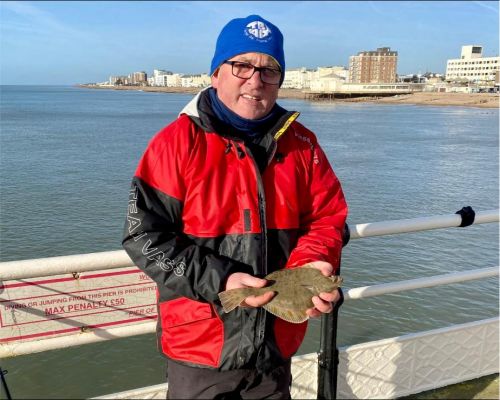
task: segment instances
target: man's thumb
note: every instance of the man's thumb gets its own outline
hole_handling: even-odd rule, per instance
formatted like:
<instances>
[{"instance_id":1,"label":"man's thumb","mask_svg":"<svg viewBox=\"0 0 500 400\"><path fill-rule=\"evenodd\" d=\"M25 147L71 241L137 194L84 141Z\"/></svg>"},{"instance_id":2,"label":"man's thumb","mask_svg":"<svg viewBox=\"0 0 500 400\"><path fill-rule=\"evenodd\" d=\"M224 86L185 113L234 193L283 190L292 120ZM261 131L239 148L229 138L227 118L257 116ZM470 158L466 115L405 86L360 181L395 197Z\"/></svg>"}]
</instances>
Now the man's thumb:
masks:
<instances>
[{"instance_id":1,"label":"man's thumb","mask_svg":"<svg viewBox=\"0 0 500 400\"><path fill-rule=\"evenodd\" d=\"M266 286L267 282L267 280L259 278L252 276L248 276L243 283L247 286L251 287L260 288Z\"/></svg>"}]
</instances>

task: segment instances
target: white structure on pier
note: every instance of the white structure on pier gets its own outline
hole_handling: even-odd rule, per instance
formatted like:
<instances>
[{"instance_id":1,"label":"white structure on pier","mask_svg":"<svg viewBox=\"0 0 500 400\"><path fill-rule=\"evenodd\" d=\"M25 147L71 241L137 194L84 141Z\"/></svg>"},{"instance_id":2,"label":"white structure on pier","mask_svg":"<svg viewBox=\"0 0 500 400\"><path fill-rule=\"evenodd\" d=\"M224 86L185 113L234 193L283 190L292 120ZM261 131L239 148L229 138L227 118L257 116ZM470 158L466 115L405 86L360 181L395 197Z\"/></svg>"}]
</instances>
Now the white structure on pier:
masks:
<instances>
[{"instance_id":1,"label":"white structure on pier","mask_svg":"<svg viewBox=\"0 0 500 400\"><path fill-rule=\"evenodd\" d=\"M308 69L304 67L286 70L282 88L305 89L310 89L314 91L333 91L343 82L347 81L348 70L341 66L327 66L325 67L318 67L316 70Z\"/></svg>"}]
</instances>

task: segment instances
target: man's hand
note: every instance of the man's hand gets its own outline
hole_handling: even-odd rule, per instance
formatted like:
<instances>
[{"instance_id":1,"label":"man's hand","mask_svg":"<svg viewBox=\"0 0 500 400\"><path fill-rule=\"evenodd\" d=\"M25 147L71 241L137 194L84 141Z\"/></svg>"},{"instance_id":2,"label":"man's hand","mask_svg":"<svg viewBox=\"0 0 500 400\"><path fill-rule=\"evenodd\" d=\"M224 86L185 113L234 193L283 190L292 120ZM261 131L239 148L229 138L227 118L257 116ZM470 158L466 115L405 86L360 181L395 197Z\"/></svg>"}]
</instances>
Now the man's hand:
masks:
<instances>
[{"instance_id":1,"label":"man's hand","mask_svg":"<svg viewBox=\"0 0 500 400\"><path fill-rule=\"evenodd\" d=\"M333 309L333 303L334 303L340 300L340 294L337 289L330 293L319 293L319 296L313 296L312 300L315 307L311 308L306 311L307 315L313 318L321 316L322 313L330 313ZM333 267L330 263L322 261L316 261L308 263L313 267L319 269L323 275L328 277L332 275L333 271Z\"/></svg>"},{"instance_id":2,"label":"man's hand","mask_svg":"<svg viewBox=\"0 0 500 400\"><path fill-rule=\"evenodd\" d=\"M229 275L227 279L225 289L227 290L239 288L247 288L251 287L256 288L261 288L266 286L267 280L258 278L246 273L242 273L238 272ZM245 307L260 307L268 303L274 297L275 293L273 291L269 291L259 296L252 295L248 297L239 305Z\"/></svg>"}]
</instances>

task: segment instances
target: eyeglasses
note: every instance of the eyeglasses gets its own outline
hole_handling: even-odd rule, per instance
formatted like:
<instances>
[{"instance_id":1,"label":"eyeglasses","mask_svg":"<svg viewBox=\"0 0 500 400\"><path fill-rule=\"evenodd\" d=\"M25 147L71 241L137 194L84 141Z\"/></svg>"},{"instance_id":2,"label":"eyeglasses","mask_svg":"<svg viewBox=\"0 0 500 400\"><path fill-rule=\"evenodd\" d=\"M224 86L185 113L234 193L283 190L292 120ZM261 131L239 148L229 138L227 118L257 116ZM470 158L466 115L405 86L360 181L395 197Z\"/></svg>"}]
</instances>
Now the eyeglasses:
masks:
<instances>
[{"instance_id":1,"label":"eyeglasses","mask_svg":"<svg viewBox=\"0 0 500 400\"><path fill-rule=\"evenodd\" d=\"M258 67L246 62L238 61L229 61L225 60L223 64L228 64L232 66L232 74L237 77L243 79L250 79L256 71L260 71L260 78L262 82L268 84L273 85L277 85L280 83L281 75L281 71L278 69L267 67Z\"/></svg>"}]
</instances>

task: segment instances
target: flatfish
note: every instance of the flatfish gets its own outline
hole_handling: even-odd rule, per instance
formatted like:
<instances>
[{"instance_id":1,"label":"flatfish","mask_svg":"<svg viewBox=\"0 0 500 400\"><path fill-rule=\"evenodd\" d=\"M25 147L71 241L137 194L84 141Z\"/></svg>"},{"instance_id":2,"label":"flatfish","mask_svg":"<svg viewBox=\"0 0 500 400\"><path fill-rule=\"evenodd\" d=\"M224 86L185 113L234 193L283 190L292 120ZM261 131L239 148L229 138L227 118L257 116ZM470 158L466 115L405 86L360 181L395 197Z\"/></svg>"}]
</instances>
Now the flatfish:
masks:
<instances>
[{"instance_id":1,"label":"flatfish","mask_svg":"<svg viewBox=\"0 0 500 400\"><path fill-rule=\"evenodd\" d=\"M240 288L227 290L222 292L218 295L224 310L227 313L233 310L241 304L246 297L253 295L260 295L271 290L276 293L271 301L263 306L267 311L280 318L292 323L300 323L306 321L308 317L306 310L313 307L312 297L322 292L332 292L340 286L343 280L340 276L325 277L320 270L307 264L296 268L279 270L269 274L264 279L271 281L266 287L260 288Z\"/></svg>"}]
</instances>

